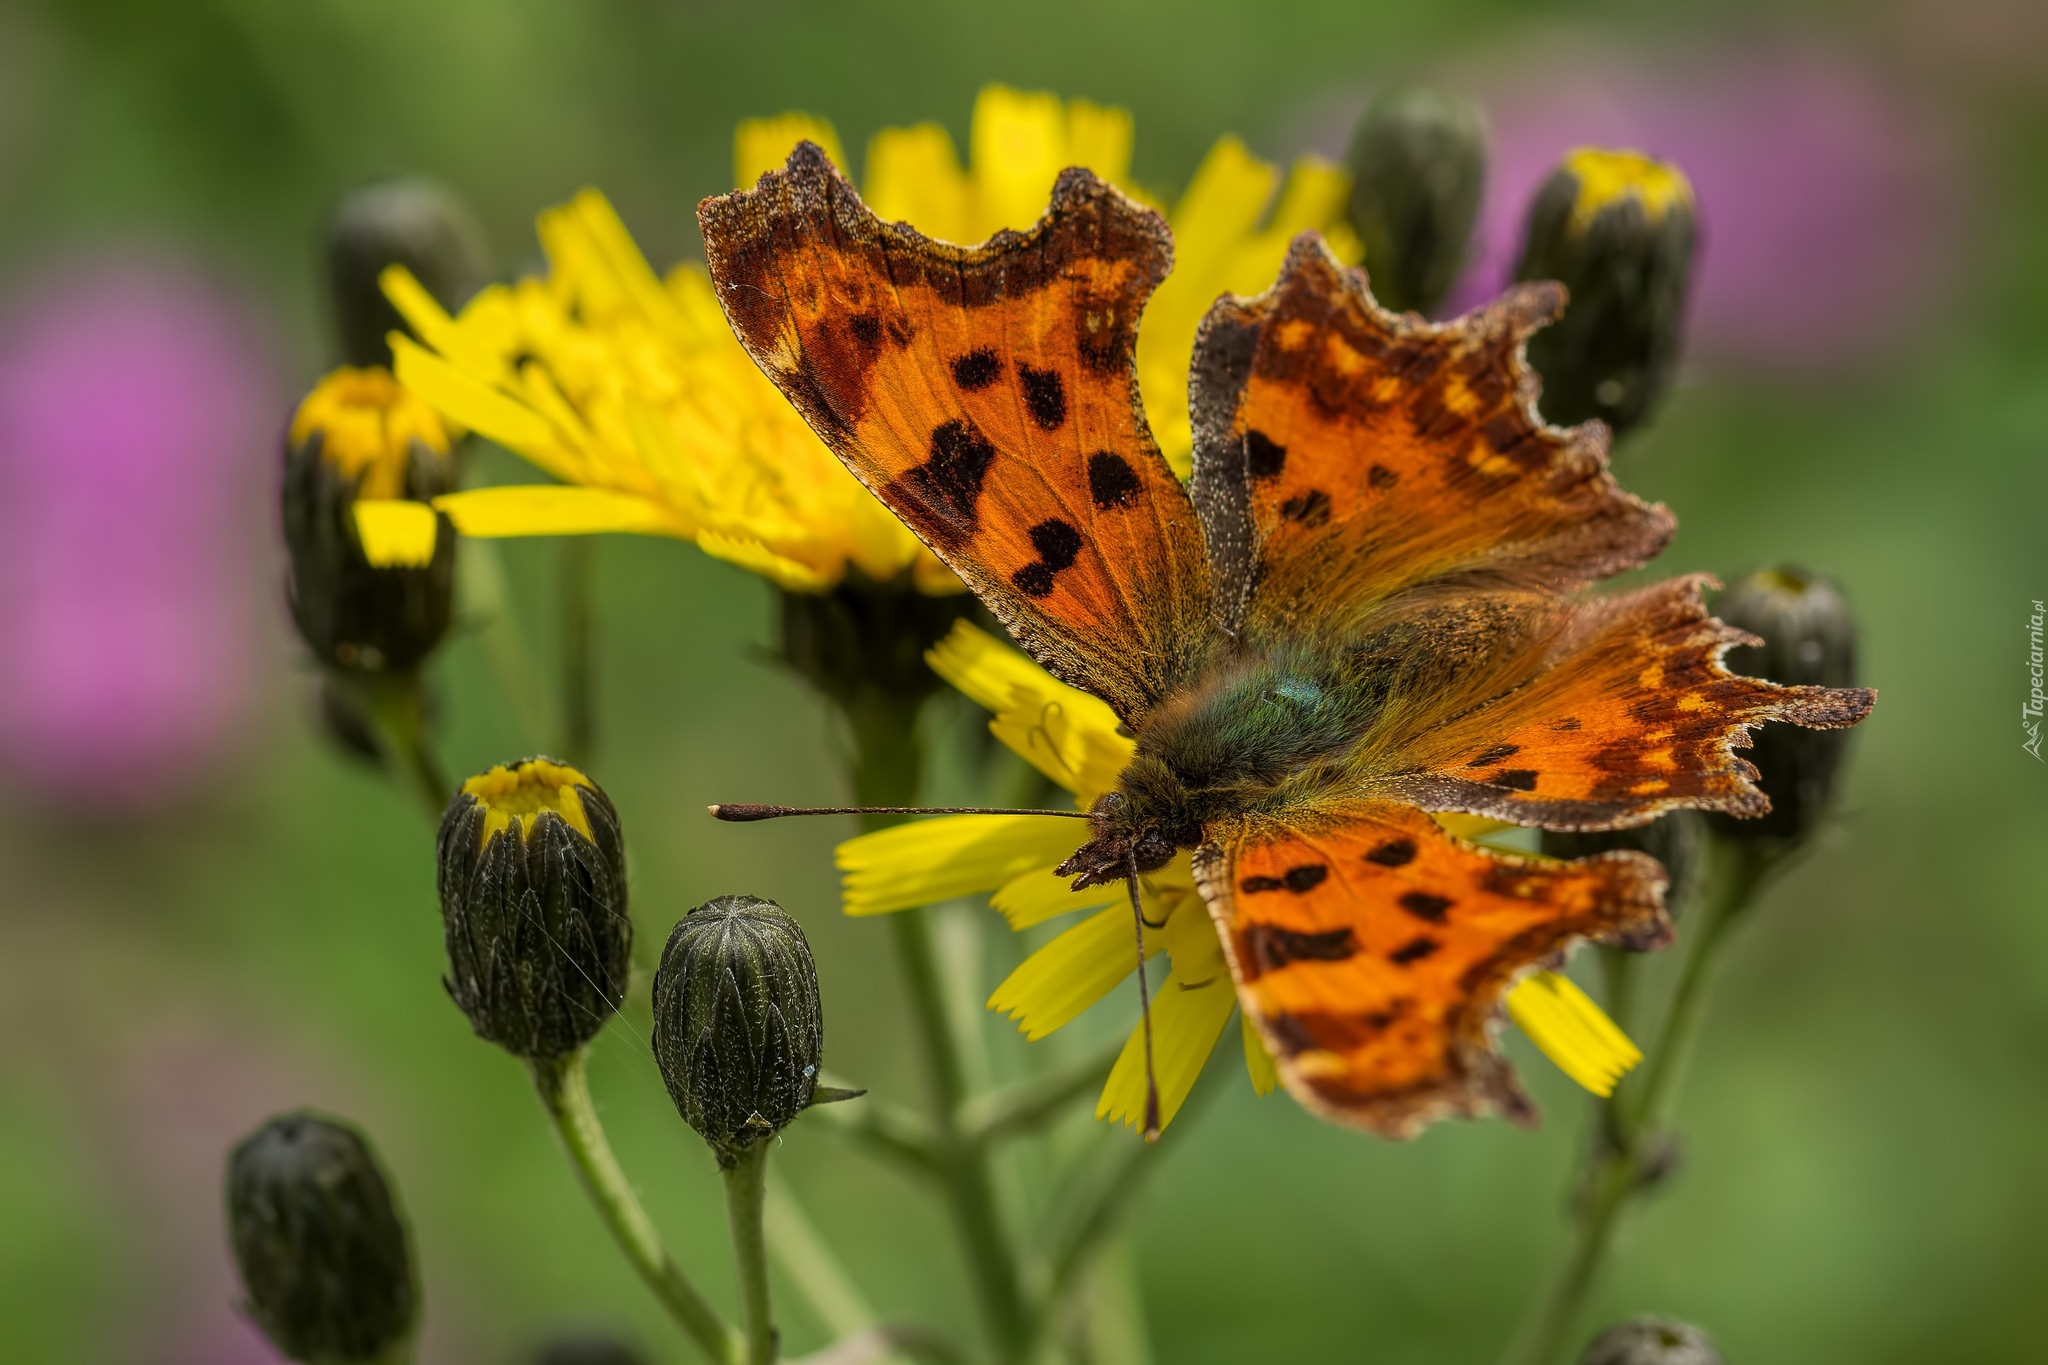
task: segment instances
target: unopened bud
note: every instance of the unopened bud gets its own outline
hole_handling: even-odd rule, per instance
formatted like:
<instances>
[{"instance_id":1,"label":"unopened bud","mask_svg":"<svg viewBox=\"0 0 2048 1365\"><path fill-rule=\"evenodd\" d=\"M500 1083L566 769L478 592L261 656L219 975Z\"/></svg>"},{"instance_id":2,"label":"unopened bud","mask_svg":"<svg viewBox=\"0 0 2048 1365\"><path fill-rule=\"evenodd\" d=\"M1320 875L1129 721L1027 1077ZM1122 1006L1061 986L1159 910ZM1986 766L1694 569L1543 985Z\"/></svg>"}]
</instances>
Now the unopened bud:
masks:
<instances>
[{"instance_id":1,"label":"unopened bud","mask_svg":"<svg viewBox=\"0 0 2048 1365\"><path fill-rule=\"evenodd\" d=\"M1541 409L1547 420L1567 426L1598 417L1620 435L1641 422L1668 386L1678 359L1696 237L1694 195L1680 169L1636 152L1582 148L1571 152L1540 187L1530 205L1524 245L1515 276L1519 281L1553 279L1564 282L1570 294L1563 318L1530 338L1526 355L1542 379Z\"/></svg>"},{"instance_id":2,"label":"unopened bud","mask_svg":"<svg viewBox=\"0 0 2048 1365\"><path fill-rule=\"evenodd\" d=\"M1463 266L1485 179L1488 133L1484 113L1468 100L1440 91L1421 89L1396 92L1373 103L1356 127L1346 161L1353 180L1350 219L1362 242L1373 294L1383 306L1396 311L1430 312L1443 300Z\"/></svg>"},{"instance_id":3,"label":"unopened bud","mask_svg":"<svg viewBox=\"0 0 2048 1365\"><path fill-rule=\"evenodd\" d=\"M582 773L544 758L533 758L469 778L446 809L438 840L438 884L449 964L446 987L478 1035L525 1059L544 1060L572 1055L597 1035L624 1002L628 981L632 939L620 818L606 794Z\"/></svg>"},{"instance_id":4,"label":"unopened bud","mask_svg":"<svg viewBox=\"0 0 2048 1365\"><path fill-rule=\"evenodd\" d=\"M289 606L298 632L319 659L332 668L361 673L403 672L416 666L439 643L450 623L456 537L446 518L426 504L455 486L448 434L433 408L405 389L386 370L342 368L325 377L302 402L290 427L281 508L290 563ZM400 528L396 547L365 538L365 524L377 534L394 521ZM381 514L367 524L359 514L366 509Z\"/></svg>"},{"instance_id":5,"label":"unopened bud","mask_svg":"<svg viewBox=\"0 0 2048 1365\"><path fill-rule=\"evenodd\" d=\"M231 1246L247 1297L245 1311L281 1354L293 1361L324 1365L382 1360L414 1331L417 1295L406 1230L386 1181L367 1142L349 1125L301 1112L272 1119L232 1149L226 1171L226 1203Z\"/></svg>"},{"instance_id":6,"label":"unopened bud","mask_svg":"<svg viewBox=\"0 0 2048 1365\"><path fill-rule=\"evenodd\" d=\"M596 1333L580 1333L555 1338L543 1345L533 1358L533 1365L647 1365L647 1357L632 1345L614 1337Z\"/></svg>"},{"instance_id":7,"label":"unopened bud","mask_svg":"<svg viewBox=\"0 0 2048 1365\"><path fill-rule=\"evenodd\" d=\"M1722 1365L1723 1358L1700 1329L1677 1321L1655 1317L1645 1317L1608 1328L1595 1339L1581 1358L1581 1365Z\"/></svg>"},{"instance_id":8,"label":"unopened bud","mask_svg":"<svg viewBox=\"0 0 2048 1365\"><path fill-rule=\"evenodd\" d=\"M1631 850L1646 853L1664 865L1668 880L1664 901L1674 914L1682 909L1695 889L1702 866L1705 831L1698 812L1684 809L1670 811L1648 824L1628 829L1600 831L1541 831L1540 848L1549 857L1572 859L1615 850Z\"/></svg>"},{"instance_id":9,"label":"unopened bud","mask_svg":"<svg viewBox=\"0 0 2048 1365\"><path fill-rule=\"evenodd\" d=\"M1789 685L1854 686L1857 676L1857 632L1852 612L1836 584L1825 576L1788 566L1751 573L1718 598L1714 612L1724 621L1763 639L1763 645L1729 649L1725 662L1730 671ZM1754 733L1746 757L1760 772L1758 784L1772 802L1769 812L1750 820L1715 814L1709 817L1715 832L1731 839L1792 844L1805 840L1831 808L1838 774L1851 731L1811 729L1793 724L1766 724Z\"/></svg>"},{"instance_id":10,"label":"unopened bud","mask_svg":"<svg viewBox=\"0 0 2048 1365\"><path fill-rule=\"evenodd\" d=\"M402 264L446 310L453 312L484 283L489 272L483 236L468 208L447 188L422 178L399 178L369 184L346 195L335 208L327 233L329 283L336 327L345 364L390 366L389 331L409 329L379 287L379 275L388 265Z\"/></svg>"},{"instance_id":11,"label":"unopened bud","mask_svg":"<svg viewBox=\"0 0 2048 1365\"><path fill-rule=\"evenodd\" d=\"M677 923L665 947L653 985L653 1048L667 1088L681 1116L713 1149L722 1165L733 1166L746 1149L775 1135L815 1099L822 1054L822 1018L814 962L800 926L773 901L732 894L702 904Z\"/></svg>"}]
</instances>

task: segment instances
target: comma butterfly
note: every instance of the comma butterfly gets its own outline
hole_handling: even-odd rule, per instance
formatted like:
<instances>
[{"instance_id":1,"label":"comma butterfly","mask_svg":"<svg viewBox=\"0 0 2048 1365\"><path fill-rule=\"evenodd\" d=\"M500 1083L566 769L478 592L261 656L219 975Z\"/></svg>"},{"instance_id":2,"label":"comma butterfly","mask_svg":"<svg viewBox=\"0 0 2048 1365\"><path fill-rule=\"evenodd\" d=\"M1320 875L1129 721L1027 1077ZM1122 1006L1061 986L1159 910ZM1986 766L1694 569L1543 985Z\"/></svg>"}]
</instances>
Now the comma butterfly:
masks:
<instances>
[{"instance_id":1,"label":"comma butterfly","mask_svg":"<svg viewBox=\"0 0 2048 1365\"><path fill-rule=\"evenodd\" d=\"M1466 812L1559 829L1616 829L1683 805L1753 815L1769 805L1737 750L1762 721L1840 728L1870 711L1869 690L1781 686L1728 673L1722 653L1751 638L1708 615L1697 576L1598 599L1577 590L1654 557L1674 531L1670 514L1619 489L1608 472L1606 428L1545 426L1523 346L1565 303L1560 285L1525 285L1446 325L1385 311L1312 233L1296 239L1276 285L1260 297L1219 299L1198 335L1190 383L1197 444L1191 488L1174 478L1146 426L1133 362L1140 309L1171 267L1172 241L1162 220L1079 168L1062 173L1038 225L962 249L877 220L816 146L805 144L754 188L700 206L709 269L740 341L838 456L954 570L1049 672L1107 701L1136 738L1136 757L1088 814L1090 836L1060 870L1089 886L1159 868L1188 847L1241 998L1297 1099L1326 1117L1399 1137L1443 1115L1532 1114L1490 1035L1500 996L1518 975L1584 939L1643 948L1668 939L1661 868L1643 854L1613 853L1567 862L1504 855L1452 838L1426 812Z\"/></svg>"}]
</instances>

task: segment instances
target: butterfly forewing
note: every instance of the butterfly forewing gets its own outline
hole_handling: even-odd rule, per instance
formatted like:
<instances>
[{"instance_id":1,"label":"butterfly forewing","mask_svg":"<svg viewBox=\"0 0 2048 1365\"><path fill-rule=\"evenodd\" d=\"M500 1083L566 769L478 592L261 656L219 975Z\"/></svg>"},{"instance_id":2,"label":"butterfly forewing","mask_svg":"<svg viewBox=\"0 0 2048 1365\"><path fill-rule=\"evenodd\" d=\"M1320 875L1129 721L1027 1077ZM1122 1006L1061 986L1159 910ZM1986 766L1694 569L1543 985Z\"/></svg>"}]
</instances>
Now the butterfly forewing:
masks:
<instances>
[{"instance_id":1,"label":"butterfly forewing","mask_svg":"<svg viewBox=\"0 0 2048 1365\"><path fill-rule=\"evenodd\" d=\"M1267 1043L1287 1087L1302 1103L1330 1118L1392 1137L1407 1137L1435 1118L1500 1113L1524 1119L1532 1113L1490 1036L1500 997L1519 974L1584 938L1653 947L1669 933L1660 901L1665 878L1653 859L1622 852L1567 863L1499 854L1454 839L1415 808L1389 803L1352 803L1285 822L1248 818L1203 847L1195 859L1196 878L1225 946L1243 1007Z\"/></svg>"},{"instance_id":2,"label":"butterfly forewing","mask_svg":"<svg viewBox=\"0 0 2048 1365\"><path fill-rule=\"evenodd\" d=\"M1029 233L1001 233L980 248L958 248L876 220L818 149L805 144L754 190L707 201L700 210L710 271L741 342L845 463L958 573L1052 673L1109 701L1127 721L1136 718L1188 672L1210 642L1208 570L1193 505L1157 450L1139 407L1133 355L1140 309L1171 264L1171 241L1160 219L1080 169L1062 175L1045 218Z\"/></svg>"}]
</instances>

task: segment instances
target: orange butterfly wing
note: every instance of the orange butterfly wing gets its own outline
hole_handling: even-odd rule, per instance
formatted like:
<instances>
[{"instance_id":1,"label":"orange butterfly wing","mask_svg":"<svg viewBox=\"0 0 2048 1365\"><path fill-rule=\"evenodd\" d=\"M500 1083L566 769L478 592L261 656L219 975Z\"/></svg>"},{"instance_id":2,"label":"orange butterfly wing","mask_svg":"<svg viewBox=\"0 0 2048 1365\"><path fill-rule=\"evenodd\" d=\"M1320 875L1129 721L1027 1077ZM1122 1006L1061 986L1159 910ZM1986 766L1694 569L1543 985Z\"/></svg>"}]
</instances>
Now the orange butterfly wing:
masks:
<instances>
[{"instance_id":1,"label":"orange butterfly wing","mask_svg":"<svg viewBox=\"0 0 2048 1365\"><path fill-rule=\"evenodd\" d=\"M1203 846L1195 858L1195 877L1224 943L1243 1007L1260 1031L1291 1094L1323 1116L1395 1138L1409 1137L1436 1118L1500 1113L1527 1122L1534 1114L1491 1037L1501 997L1517 976L1584 938L1642 948L1661 945L1670 932L1660 902L1665 879L1654 859L1628 852L1563 862L1493 853L1454 839L1418 810L1394 803L1362 802L1286 823L1253 819Z\"/></svg>"},{"instance_id":2,"label":"orange butterfly wing","mask_svg":"<svg viewBox=\"0 0 2048 1365\"><path fill-rule=\"evenodd\" d=\"M961 576L1037 659L1061 679L1103 697L1128 721L1142 714L1207 652L1212 636L1207 560L1193 505L1152 441L1139 400L1133 352L1140 309L1171 265L1171 241L1162 220L1078 168L1061 175L1045 218L1028 233L1001 232L980 248L959 248L877 220L818 149L806 143L753 190L708 200L699 209L709 268L730 321L748 351L845 463Z\"/></svg>"},{"instance_id":3,"label":"orange butterfly wing","mask_svg":"<svg viewBox=\"0 0 2048 1365\"><path fill-rule=\"evenodd\" d=\"M1815 728L1840 728L1858 723L1874 706L1875 692L1859 688L1790 687L1730 673L1720 661L1728 648L1754 638L1710 616L1700 594L1709 579L1695 575L1572 606L1559 632L1545 644L1527 680L1444 722L1419 729L1402 746L1403 772L1374 784L1375 791L1437 810L1459 810L1553 828L1606 828L1639 824L1675 807L1714 809L1741 816L1768 810L1754 767L1734 751L1749 746L1749 728L1769 720Z\"/></svg>"},{"instance_id":4,"label":"orange butterfly wing","mask_svg":"<svg viewBox=\"0 0 2048 1365\"><path fill-rule=\"evenodd\" d=\"M1538 384L1521 356L1528 334L1562 310L1562 289L1552 284L1518 286L1486 308L1444 325L1386 312L1371 298L1362 272L1343 268L1312 233L1295 240L1276 286L1253 299L1224 298L1209 312L1198 338L1190 397L1196 432L1194 494L1207 531L1224 619L1264 637L1293 632L1347 633L1380 604L1433 579L1564 589L1641 564L1661 550L1675 527L1669 513L1620 490L1606 470L1607 429L1595 423L1564 430L1543 424L1533 407Z\"/></svg>"}]
</instances>

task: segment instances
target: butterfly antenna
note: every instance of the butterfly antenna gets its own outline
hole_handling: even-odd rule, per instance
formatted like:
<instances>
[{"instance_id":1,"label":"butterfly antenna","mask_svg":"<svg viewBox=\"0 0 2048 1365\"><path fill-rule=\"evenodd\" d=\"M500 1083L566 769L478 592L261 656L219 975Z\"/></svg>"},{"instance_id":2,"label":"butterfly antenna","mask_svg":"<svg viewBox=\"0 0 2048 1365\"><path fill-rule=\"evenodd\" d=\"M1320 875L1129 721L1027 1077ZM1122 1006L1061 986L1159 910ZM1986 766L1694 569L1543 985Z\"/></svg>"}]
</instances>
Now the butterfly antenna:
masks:
<instances>
[{"instance_id":1,"label":"butterfly antenna","mask_svg":"<svg viewBox=\"0 0 2048 1365\"><path fill-rule=\"evenodd\" d=\"M1083 811L1028 808L854 806L814 807L793 807L761 804L721 803L709 805L707 809L714 818L730 822L752 822L792 816L858 814L941 815L1032 815L1087 819L1089 815Z\"/></svg>"},{"instance_id":2,"label":"butterfly antenna","mask_svg":"<svg viewBox=\"0 0 2048 1365\"><path fill-rule=\"evenodd\" d=\"M1156 1144L1161 1134L1160 1103L1155 1071L1153 1030L1149 1004L1149 986L1146 970L1146 956L1143 936L1146 922L1143 915L1137 858L1134 849L1130 854L1127 880L1134 918L1134 931L1136 942L1137 974L1140 993L1146 1080L1144 1127L1145 1141Z\"/></svg>"}]
</instances>

